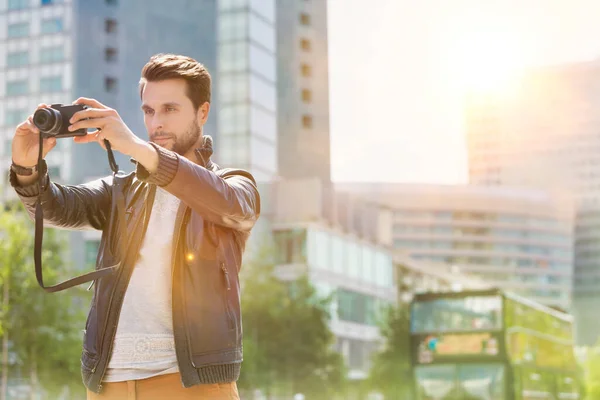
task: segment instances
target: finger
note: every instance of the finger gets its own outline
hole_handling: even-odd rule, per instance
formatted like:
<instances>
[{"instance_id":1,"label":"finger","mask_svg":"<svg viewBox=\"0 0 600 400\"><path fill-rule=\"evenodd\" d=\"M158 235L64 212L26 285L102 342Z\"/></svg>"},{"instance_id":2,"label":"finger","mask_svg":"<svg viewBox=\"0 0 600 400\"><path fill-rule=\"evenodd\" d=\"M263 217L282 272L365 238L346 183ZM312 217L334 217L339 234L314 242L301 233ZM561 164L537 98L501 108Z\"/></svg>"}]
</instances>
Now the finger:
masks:
<instances>
[{"instance_id":1,"label":"finger","mask_svg":"<svg viewBox=\"0 0 600 400\"><path fill-rule=\"evenodd\" d=\"M78 121L83 119L94 118L103 118L109 116L112 110L107 108L103 109L92 108L88 108L88 109L76 112L69 121L70 123L74 123Z\"/></svg>"},{"instance_id":2,"label":"finger","mask_svg":"<svg viewBox=\"0 0 600 400\"><path fill-rule=\"evenodd\" d=\"M30 115L26 121L29 129L35 133L40 133L39 129L33 122L33 115Z\"/></svg>"},{"instance_id":3,"label":"finger","mask_svg":"<svg viewBox=\"0 0 600 400\"><path fill-rule=\"evenodd\" d=\"M94 99L82 97L79 98L72 103L75 104L80 104L89 106L95 108L109 108L104 105L98 101Z\"/></svg>"},{"instance_id":4,"label":"finger","mask_svg":"<svg viewBox=\"0 0 600 400\"><path fill-rule=\"evenodd\" d=\"M57 142L56 138L53 137L51 138L44 139L43 144L43 150L42 152L44 158L48 153L50 151L56 146Z\"/></svg>"},{"instance_id":5,"label":"finger","mask_svg":"<svg viewBox=\"0 0 600 400\"><path fill-rule=\"evenodd\" d=\"M100 130L96 130L95 133L96 139L97 141L104 150L106 150L106 147L104 142L104 138L101 131Z\"/></svg>"},{"instance_id":6,"label":"finger","mask_svg":"<svg viewBox=\"0 0 600 400\"><path fill-rule=\"evenodd\" d=\"M32 133L39 134L39 129L33 124L31 115L30 117L29 115L28 119L19 124L16 129L15 135L20 136L22 136L27 135Z\"/></svg>"},{"instance_id":7,"label":"finger","mask_svg":"<svg viewBox=\"0 0 600 400\"><path fill-rule=\"evenodd\" d=\"M49 105L45 103L41 103L37 106L36 110L38 110L44 108L50 108L50 105Z\"/></svg>"},{"instance_id":8,"label":"finger","mask_svg":"<svg viewBox=\"0 0 600 400\"><path fill-rule=\"evenodd\" d=\"M51 137L43 140L43 145L45 150L45 148L50 148L55 146L57 142L57 140L55 137Z\"/></svg>"},{"instance_id":9,"label":"finger","mask_svg":"<svg viewBox=\"0 0 600 400\"><path fill-rule=\"evenodd\" d=\"M97 118L82 120L75 123L69 126L68 131L74 131L83 128L96 128L100 129L104 128L109 121L107 117L102 118Z\"/></svg>"},{"instance_id":10,"label":"finger","mask_svg":"<svg viewBox=\"0 0 600 400\"><path fill-rule=\"evenodd\" d=\"M86 143L98 141L97 134L98 136L98 131L94 131L84 136L77 136L73 137L74 142L79 143Z\"/></svg>"}]
</instances>

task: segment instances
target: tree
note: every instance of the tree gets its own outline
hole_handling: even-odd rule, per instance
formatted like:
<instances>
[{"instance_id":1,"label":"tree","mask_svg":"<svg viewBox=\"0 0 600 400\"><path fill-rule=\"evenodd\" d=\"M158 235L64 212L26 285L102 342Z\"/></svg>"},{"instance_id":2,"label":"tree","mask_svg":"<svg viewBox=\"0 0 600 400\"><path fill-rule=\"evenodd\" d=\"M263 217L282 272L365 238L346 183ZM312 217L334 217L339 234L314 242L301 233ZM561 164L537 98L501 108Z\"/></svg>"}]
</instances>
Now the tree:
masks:
<instances>
[{"instance_id":1,"label":"tree","mask_svg":"<svg viewBox=\"0 0 600 400\"><path fill-rule=\"evenodd\" d=\"M585 365L585 380L587 396L586 400L600 400L600 341L595 346L588 349L587 350Z\"/></svg>"},{"instance_id":2,"label":"tree","mask_svg":"<svg viewBox=\"0 0 600 400\"><path fill-rule=\"evenodd\" d=\"M318 399L329 399L342 390L345 381L346 371L342 356L333 349L334 336L328 325L329 320L328 307L330 299L319 297L306 275L287 283L280 280L274 275L274 265L267 263L257 263L247 267L243 284L242 307L244 338L244 362L239 385L241 390L260 389L268 395L288 395L298 393L304 394L307 400Z\"/></svg>"},{"instance_id":3,"label":"tree","mask_svg":"<svg viewBox=\"0 0 600 400\"><path fill-rule=\"evenodd\" d=\"M0 274L5 296L0 322L4 341L9 344L12 357L17 361L10 366L11 372L4 368L5 373L28 375L33 392L42 390L52 394L69 387L72 392L84 394L80 373L81 330L85 323L85 311L81 305L84 298L92 296L82 288L74 288L64 292L49 294L40 288L35 277L33 258L33 225L20 204L19 206L0 211ZM50 284L64 278L68 272L64 261L65 249L64 236L57 229L45 229L42 257L45 281Z\"/></svg>"},{"instance_id":4,"label":"tree","mask_svg":"<svg viewBox=\"0 0 600 400\"><path fill-rule=\"evenodd\" d=\"M384 316L380 325L381 333L384 339L384 345L381 351L375 354L373 358L373 364L369 376L369 383L372 388L379 391L388 399L412 398L412 387L410 351L410 325L408 304L402 303L396 306L391 306L384 310Z\"/></svg>"}]
</instances>

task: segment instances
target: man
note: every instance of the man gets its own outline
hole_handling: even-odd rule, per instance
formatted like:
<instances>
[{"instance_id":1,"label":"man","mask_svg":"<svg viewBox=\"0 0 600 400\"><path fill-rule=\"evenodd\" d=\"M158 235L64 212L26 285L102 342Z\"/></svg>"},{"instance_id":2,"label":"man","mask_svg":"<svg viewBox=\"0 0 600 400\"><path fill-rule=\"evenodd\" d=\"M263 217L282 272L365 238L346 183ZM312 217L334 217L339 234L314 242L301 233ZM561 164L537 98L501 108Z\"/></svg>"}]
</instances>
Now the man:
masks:
<instances>
[{"instance_id":1,"label":"man","mask_svg":"<svg viewBox=\"0 0 600 400\"><path fill-rule=\"evenodd\" d=\"M202 132L210 110L211 78L206 69L196 61L184 56L160 54L152 57L142 70L140 88L144 121L150 141L146 142L132 133L115 111L93 99L81 98L73 102L89 106L73 116L69 129L92 128L96 130L73 140L78 143L110 141L112 149L132 157L137 164L136 171L126 176L122 189L111 176L74 187L49 182L45 162L41 172L46 183L41 197L46 225L73 229L94 228L102 231L97 268L105 268L121 263L117 272L96 280L92 303L86 324L81 362L83 381L88 390L88 399L239 399L236 385L242 359L242 337L238 273L246 241L260 213L259 196L254 179L248 172L232 169L221 169L210 160L212 140ZM32 167L37 163L39 134L31 116L16 129L12 145L11 184L32 216L39 191L37 173ZM126 217L121 224L114 200L117 189L122 191L126 201ZM56 145L56 138L44 139L43 157ZM123 228L126 232L127 251L120 250L120 239Z\"/></svg>"}]
</instances>

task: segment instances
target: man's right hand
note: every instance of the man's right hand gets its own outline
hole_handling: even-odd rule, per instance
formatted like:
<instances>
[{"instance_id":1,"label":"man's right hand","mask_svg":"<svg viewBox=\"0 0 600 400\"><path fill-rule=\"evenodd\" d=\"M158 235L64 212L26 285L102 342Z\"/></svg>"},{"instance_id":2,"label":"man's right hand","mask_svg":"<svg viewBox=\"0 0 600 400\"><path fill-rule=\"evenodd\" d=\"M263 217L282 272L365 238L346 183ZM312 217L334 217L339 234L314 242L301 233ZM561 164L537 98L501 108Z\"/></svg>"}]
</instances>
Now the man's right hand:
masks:
<instances>
[{"instance_id":1,"label":"man's right hand","mask_svg":"<svg viewBox=\"0 0 600 400\"><path fill-rule=\"evenodd\" d=\"M18 125L12 143L12 161L16 164L25 167L33 167L37 164L39 149L39 137L40 133L38 128L33 123L33 113L27 120ZM46 138L43 142L42 156L45 158L49 151L55 147L56 143L56 138ZM17 175L19 183L24 186L32 183L37 180L37 172L30 176L25 176ZM45 104L40 104L37 109L50 107Z\"/></svg>"}]
</instances>

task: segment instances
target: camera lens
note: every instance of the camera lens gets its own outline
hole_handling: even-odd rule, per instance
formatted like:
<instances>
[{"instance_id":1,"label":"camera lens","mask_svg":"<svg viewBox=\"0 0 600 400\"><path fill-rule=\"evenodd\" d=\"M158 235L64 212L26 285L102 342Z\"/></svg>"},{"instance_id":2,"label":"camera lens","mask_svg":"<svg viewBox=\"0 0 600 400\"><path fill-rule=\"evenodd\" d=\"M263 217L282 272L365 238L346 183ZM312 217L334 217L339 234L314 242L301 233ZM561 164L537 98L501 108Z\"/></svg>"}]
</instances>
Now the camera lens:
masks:
<instances>
[{"instance_id":1,"label":"camera lens","mask_svg":"<svg viewBox=\"0 0 600 400\"><path fill-rule=\"evenodd\" d=\"M51 135L55 135L59 133L62 125L62 120L60 112L54 109L50 108L43 108L38 110L34 114L33 119L33 123L37 126L39 130L43 133Z\"/></svg>"}]
</instances>

